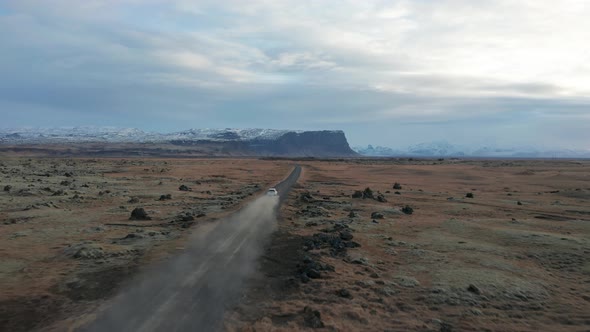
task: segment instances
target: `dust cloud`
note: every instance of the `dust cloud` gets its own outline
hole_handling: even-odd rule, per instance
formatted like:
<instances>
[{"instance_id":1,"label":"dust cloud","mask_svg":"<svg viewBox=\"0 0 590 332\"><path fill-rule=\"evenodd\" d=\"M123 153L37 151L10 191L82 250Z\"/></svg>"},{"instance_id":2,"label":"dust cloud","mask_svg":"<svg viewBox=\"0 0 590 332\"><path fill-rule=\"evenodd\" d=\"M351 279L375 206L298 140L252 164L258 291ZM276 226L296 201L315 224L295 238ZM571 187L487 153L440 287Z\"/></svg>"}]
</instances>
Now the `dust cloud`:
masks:
<instances>
[{"instance_id":1,"label":"dust cloud","mask_svg":"<svg viewBox=\"0 0 590 332\"><path fill-rule=\"evenodd\" d=\"M198 228L183 253L159 265L146 270L98 316L94 323L81 331L213 331L220 330L225 309L236 301L240 295L245 281L255 270L257 261L276 226L276 218L279 202L278 197L263 196L257 199L227 219Z\"/></svg>"}]
</instances>

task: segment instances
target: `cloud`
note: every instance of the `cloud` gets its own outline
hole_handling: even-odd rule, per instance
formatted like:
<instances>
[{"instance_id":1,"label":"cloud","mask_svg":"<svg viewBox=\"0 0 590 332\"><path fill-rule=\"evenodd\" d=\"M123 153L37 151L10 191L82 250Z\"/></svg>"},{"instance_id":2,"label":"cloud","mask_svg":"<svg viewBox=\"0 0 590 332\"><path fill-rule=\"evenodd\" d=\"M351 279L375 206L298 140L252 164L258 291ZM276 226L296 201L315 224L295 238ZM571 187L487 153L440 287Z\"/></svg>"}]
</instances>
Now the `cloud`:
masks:
<instances>
[{"instance_id":1,"label":"cloud","mask_svg":"<svg viewBox=\"0 0 590 332\"><path fill-rule=\"evenodd\" d=\"M356 142L366 144L376 136L395 144L401 125L421 129L404 132L413 141L451 137L467 123L483 136L503 135L509 138L552 142L553 138L532 131L556 123L575 131L560 143L580 146L579 137L590 138L576 122L588 118L590 85L590 43L590 7L584 1L566 0L557 5L549 1L474 1L462 0L424 1L247 1L131 0L45 1L13 0L0 4L0 75L11 78L0 81L0 103L5 125L40 125L57 113L65 125L90 124L130 125L149 129L222 126L255 126L311 128L343 127ZM40 115L33 117L11 115L16 108L19 113ZM386 134L373 134L386 128L399 128ZM532 123L536 126L514 126L514 122ZM524 135L516 130L530 130Z\"/></svg>"}]
</instances>

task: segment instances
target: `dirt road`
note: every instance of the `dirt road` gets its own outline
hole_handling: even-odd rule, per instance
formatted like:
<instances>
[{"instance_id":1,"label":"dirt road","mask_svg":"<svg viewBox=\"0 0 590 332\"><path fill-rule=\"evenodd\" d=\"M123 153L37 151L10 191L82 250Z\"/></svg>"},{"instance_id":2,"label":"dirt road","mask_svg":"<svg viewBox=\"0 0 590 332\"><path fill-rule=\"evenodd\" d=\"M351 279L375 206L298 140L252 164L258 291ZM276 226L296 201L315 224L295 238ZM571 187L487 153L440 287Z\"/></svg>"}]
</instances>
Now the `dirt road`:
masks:
<instances>
[{"instance_id":1,"label":"dirt road","mask_svg":"<svg viewBox=\"0 0 590 332\"><path fill-rule=\"evenodd\" d=\"M257 260L276 225L276 217L280 198L263 196L257 199L227 219L215 224L195 235L181 255L162 264L147 270L123 293L119 295L107 309L89 326L81 331L214 331L220 329L224 312L240 295L244 281L254 272ZM285 197L289 189L297 180L301 170L297 165L290 175L276 186L281 198Z\"/></svg>"}]
</instances>

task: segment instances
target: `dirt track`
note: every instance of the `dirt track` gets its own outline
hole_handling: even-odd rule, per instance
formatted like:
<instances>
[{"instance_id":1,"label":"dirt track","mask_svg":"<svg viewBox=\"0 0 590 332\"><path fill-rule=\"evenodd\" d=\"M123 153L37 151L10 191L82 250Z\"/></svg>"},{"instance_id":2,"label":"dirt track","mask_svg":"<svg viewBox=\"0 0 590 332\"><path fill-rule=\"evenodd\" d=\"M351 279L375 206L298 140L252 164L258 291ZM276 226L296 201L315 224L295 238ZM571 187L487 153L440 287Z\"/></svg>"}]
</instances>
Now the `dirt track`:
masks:
<instances>
[{"instance_id":1,"label":"dirt track","mask_svg":"<svg viewBox=\"0 0 590 332\"><path fill-rule=\"evenodd\" d=\"M253 271L264 246L276 225L276 216L279 198L262 196L229 218L218 223L211 225L207 231L200 232L190 241L187 249L179 256L149 270L132 283L132 287L117 297L113 303L89 326L82 330L86 331L103 331L107 330L124 331L176 331L215 330L220 329L225 308L236 300L242 289L243 282ZM296 167L289 177L276 186L283 197L299 177L300 168Z\"/></svg>"}]
</instances>

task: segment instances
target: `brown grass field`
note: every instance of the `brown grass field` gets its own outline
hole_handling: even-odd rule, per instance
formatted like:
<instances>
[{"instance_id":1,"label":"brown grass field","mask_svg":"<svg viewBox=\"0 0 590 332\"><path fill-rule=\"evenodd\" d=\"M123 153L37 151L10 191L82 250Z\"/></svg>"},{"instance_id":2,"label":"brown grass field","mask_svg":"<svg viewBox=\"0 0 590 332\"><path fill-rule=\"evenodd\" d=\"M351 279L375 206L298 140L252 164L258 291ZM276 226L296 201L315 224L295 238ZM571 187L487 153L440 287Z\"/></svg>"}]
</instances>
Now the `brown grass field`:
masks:
<instances>
[{"instance_id":1,"label":"brown grass field","mask_svg":"<svg viewBox=\"0 0 590 332\"><path fill-rule=\"evenodd\" d=\"M188 234L227 215L287 175L295 162L303 166L303 175L283 205L276 232L239 304L226 312L225 328L229 331L286 331L312 329L320 331L590 331L590 161L557 160L364 160L303 161L240 159L105 159L3 158L0 162L1 189L10 184L10 190L0 192L0 330L13 331L74 329L77 323L111 298L142 267L182 250ZM128 221L131 209L142 206L153 219L146 221ZM375 198L352 198L353 192L370 187ZM413 209L412 215L401 211L407 206ZM183 183L192 191L178 190ZM392 189L397 181L402 189ZM172 199L159 199L169 193Z\"/></svg>"}]
</instances>

